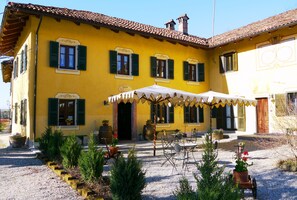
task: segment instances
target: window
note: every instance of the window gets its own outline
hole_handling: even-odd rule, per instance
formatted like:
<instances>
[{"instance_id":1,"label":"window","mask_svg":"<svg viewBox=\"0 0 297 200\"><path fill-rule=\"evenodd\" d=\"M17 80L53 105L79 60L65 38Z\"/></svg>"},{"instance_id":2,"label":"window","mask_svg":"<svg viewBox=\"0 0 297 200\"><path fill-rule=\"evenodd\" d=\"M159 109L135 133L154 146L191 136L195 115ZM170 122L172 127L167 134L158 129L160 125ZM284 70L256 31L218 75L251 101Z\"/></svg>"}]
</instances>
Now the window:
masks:
<instances>
[{"instance_id":1,"label":"window","mask_svg":"<svg viewBox=\"0 0 297 200\"><path fill-rule=\"evenodd\" d=\"M27 99L25 99L21 101L21 115L20 124L23 124L21 125L26 126L27 112Z\"/></svg>"},{"instance_id":2,"label":"window","mask_svg":"<svg viewBox=\"0 0 297 200\"><path fill-rule=\"evenodd\" d=\"M246 122L245 115L246 117L245 112L245 106L238 106L240 105L237 106L238 112L238 127L237 129L241 131L246 131Z\"/></svg>"},{"instance_id":3,"label":"window","mask_svg":"<svg viewBox=\"0 0 297 200\"><path fill-rule=\"evenodd\" d=\"M174 108L172 105L171 107L163 105L159 105L155 106L156 105L151 105L151 120L154 121L154 114L156 114L157 119L157 123L174 123Z\"/></svg>"},{"instance_id":4,"label":"window","mask_svg":"<svg viewBox=\"0 0 297 200\"><path fill-rule=\"evenodd\" d=\"M184 123L203 123L204 121L204 117L203 108L198 107L198 108L194 106L192 107L188 106L184 106Z\"/></svg>"},{"instance_id":5,"label":"window","mask_svg":"<svg viewBox=\"0 0 297 200\"><path fill-rule=\"evenodd\" d=\"M292 92L294 93L287 93L287 108L286 110L288 115L297 115L297 92Z\"/></svg>"},{"instance_id":6,"label":"window","mask_svg":"<svg viewBox=\"0 0 297 200\"><path fill-rule=\"evenodd\" d=\"M75 69L75 48L76 47L72 46L61 45L60 48L60 68L67 69Z\"/></svg>"},{"instance_id":7,"label":"window","mask_svg":"<svg viewBox=\"0 0 297 200\"><path fill-rule=\"evenodd\" d=\"M18 77L18 56L14 62L14 68L13 73L13 77L16 78Z\"/></svg>"},{"instance_id":8,"label":"window","mask_svg":"<svg viewBox=\"0 0 297 200\"><path fill-rule=\"evenodd\" d=\"M21 53L21 60L20 73L25 72L27 69L27 45L25 45L25 46Z\"/></svg>"},{"instance_id":9,"label":"window","mask_svg":"<svg viewBox=\"0 0 297 200\"><path fill-rule=\"evenodd\" d=\"M138 76L139 74L139 55L137 54L127 54L119 53L116 51L110 50L110 73L112 74L129 75Z\"/></svg>"},{"instance_id":10,"label":"window","mask_svg":"<svg viewBox=\"0 0 297 200\"><path fill-rule=\"evenodd\" d=\"M61 44L58 42L54 41L50 41L50 67L53 67L61 69L74 70L86 70L87 60L87 47L81 45L73 46Z\"/></svg>"},{"instance_id":11,"label":"window","mask_svg":"<svg viewBox=\"0 0 297 200\"><path fill-rule=\"evenodd\" d=\"M129 55L123 54L117 54L117 74L130 75L130 62Z\"/></svg>"},{"instance_id":12,"label":"window","mask_svg":"<svg viewBox=\"0 0 297 200\"><path fill-rule=\"evenodd\" d=\"M168 79L174 79L174 60L170 59L159 59L155 57L151 57L151 77L161 78Z\"/></svg>"},{"instance_id":13,"label":"window","mask_svg":"<svg viewBox=\"0 0 297 200\"><path fill-rule=\"evenodd\" d=\"M237 71L238 69L237 64L238 66L237 61L237 53L233 52L229 52L231 53L227 53L220 56L220 73L223 73L231 71Z\"/></svg>"},{"instance_id":14,"label":"window","mask_svg":"<svg viewBox=\"0 0 297 200\"><path fill-rule=\"evenodd\" d=\"M48 107L48 125L59 126L65 126L84 125L85 123L85 100L83 99L65 99L49 98Z\"/></svg>"},{"instance_id":15,"label":"window","mask_svg":"<svg viewBox=\"0 0 297 200\"><path fill-rule=\"evenodd\" d=\"M15 117L14 115L15 119L15 123L17 124L18 122L18 103L15 103L14 112L15 110Z\"/></svg>"},{"instance_id":16,"label":"window","mask_svg":"<svg viewBox=\"0 0 297 200\"><path fill-rule=\"evenodd\" d=\"M183 62L184 70L184 80L197 82L201 82L205 81L204 64L204 63L191 64L186 61Z\"/></svg>"}]
</instances>

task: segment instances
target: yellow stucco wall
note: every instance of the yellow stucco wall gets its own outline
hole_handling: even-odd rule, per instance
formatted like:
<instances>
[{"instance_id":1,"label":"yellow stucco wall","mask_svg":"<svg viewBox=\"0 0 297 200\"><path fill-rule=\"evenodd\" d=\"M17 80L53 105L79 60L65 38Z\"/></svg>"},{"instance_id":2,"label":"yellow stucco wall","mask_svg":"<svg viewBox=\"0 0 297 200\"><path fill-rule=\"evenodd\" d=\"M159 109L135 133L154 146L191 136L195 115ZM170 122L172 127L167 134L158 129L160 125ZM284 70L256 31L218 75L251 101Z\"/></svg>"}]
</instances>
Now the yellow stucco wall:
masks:
<instances>
[{"instance_id":1,"label":"yellow stucco wall","mask_svg":"<svg viewBox=\"0 0 297 200\"><path fill-rule=\"evenodd\" d=\"M121 88L127 88L134 89L151 85L156 82L160 85L197 93L202 92L207 90L209 81L208 76L208 63L206 50L170 43L166 41L161 41L151 38L145 38L139 35L131 35L124 32L115 32L109 29L103 28L97 29L89 25L82 24L76 25L75 23L62 20L59 22L54 19L44 17L39 32L38 73L37 102L37 136L41 133L47 125L48 103L48 98L53 98L59 93L66 93L77 94L81 98L86 99L86 126L80 126L78 130L63 129L64 134L70 134L74 132L80 134L86 134L98 129L103 119L108 119L112 125L113 105L104 106L103 101L107 100L108 96L119 93ZM87 46L87 70L78 72L80 74L73 74L57 73L56 69L49 67L49 41L54 41L61 38L76 40L82 45ZM134 76L132 80L123 79L109 73L109 50L114 50L117 48L123 48L128 49L139 55L139 76ZM159 81L154 78L150 77L150 56L154 56L157 54L165 55L174 60L174 80L163 81ZM183 61L188 59L195 59L200 62L205 63L205 73L206 81L195 85L192 85L183 80ZM141 132L146 120L150 118L150 110L148 104L137 104L137 133ZM180 108L175 108L175 123L158 128L174 129L178 128L184 130L185 126L183 118L183 110ZM186 130L189 131L195 127L200 130L204 129L205 124L196 124L191 126ZM39 19L33 19L35 24Z\"/></svg>"}]
</instances>

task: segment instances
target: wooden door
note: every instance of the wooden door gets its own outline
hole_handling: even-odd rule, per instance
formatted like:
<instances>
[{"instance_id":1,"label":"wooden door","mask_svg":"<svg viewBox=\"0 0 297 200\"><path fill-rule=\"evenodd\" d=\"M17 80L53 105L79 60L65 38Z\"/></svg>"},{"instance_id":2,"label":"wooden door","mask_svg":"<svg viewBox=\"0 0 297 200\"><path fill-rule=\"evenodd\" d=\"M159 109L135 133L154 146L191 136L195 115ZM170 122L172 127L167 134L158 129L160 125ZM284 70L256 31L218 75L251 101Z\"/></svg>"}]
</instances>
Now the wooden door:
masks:
<instances>
[{"instance_id":1,"label":"wooden door","mask_svg":"<svg viewBox=\"0 0 297 200\"><path fill-rule=\"evenodd\" d=\"M257 108L256 106L257 114L257 132L260 133L269 133L269 127L268 110L268 99L266 98L258 98L257 101Z\"/></svg>"}]
</instances>

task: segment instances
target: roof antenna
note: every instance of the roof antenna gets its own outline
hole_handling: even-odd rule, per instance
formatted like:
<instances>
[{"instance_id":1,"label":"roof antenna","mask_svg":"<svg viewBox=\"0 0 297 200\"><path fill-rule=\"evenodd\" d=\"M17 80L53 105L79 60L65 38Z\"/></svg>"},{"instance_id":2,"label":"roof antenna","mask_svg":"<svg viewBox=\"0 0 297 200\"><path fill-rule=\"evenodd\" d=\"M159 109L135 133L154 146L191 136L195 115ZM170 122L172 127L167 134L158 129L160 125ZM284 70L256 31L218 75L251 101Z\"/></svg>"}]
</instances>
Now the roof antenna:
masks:
<instances>
[{"instance_id":1,"label":"roof antenna","mask_svg":"<svg viewBox=\"0 0 297 200\"><path fill-rule=\"evenodd\" d=\"M213 12L212 27L212 44L214 41L214 31L215 17L215 10L216 0L213 0Z\"/></svg>"}]
</instances>

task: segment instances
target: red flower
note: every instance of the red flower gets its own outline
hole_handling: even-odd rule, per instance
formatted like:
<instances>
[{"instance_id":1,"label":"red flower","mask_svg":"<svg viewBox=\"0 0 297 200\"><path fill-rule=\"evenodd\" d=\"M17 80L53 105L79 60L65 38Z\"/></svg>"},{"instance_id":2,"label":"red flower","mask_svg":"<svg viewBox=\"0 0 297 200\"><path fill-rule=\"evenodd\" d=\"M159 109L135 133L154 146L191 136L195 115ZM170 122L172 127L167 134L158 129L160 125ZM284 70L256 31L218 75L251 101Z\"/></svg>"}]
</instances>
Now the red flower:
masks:
<instances>
[{"instance_id":1,"label":"red flower","mask_svg":"<svg viewBox=\"0 0 297 200\"><path fill-rule=\"evenodd\" d=\"M245 151L244 150L243 155L249 155L248 152L249 151Z\"/></svg>"},{"instance_id":2,"label":"red flower","mask_svg":"<svg viewBox=\"0 0 297 200\"><path fill-rule=\"evenodd\" d=\"M247 161L248 158L247 157L243 157L242 159L243 161Z\"/></svg>"},{"instance_id":3,"label":"red flower","mask_svg":"<svg viewBox=\"0 0 297 200\"><path fill-rule=\"evenodd\" d=\"M118 134L116 132L113 136L114 138L118 138Z\"/></svg>"}]
</instances>

